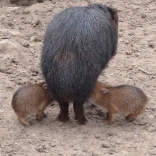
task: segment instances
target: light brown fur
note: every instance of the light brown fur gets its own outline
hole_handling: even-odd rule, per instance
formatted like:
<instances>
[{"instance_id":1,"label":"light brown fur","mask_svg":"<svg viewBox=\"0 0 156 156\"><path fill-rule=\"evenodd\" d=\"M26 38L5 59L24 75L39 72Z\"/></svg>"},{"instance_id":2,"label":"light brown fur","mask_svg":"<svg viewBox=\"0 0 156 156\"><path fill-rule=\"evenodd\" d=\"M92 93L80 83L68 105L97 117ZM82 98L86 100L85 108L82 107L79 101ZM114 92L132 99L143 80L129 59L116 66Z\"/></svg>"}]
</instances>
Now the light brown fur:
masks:
<instances>
[{"instance_id":1,"label":"light brown fur","mask_svg":"<svg viewBox=\"0 0 156 156\"><path fill-rule=\"evenodd\" d=\"M52 102L55 100L50 96L49 90L46 85L45 82L40 82L42 83L34 84L30 85L19 88L14 94L13 96L11 105L20 121L27 126L31 124L24 118L28 116L28 115L32 115L35 114L37 120L41 120L41 117L44 116L45 116L44 111L47 106Z\"/></svg>"},{"instance_id":2,"label":"light brown fur","mask_svg":"<svg viewBox=\"0 0 156 156\"><path fill-rule=\"evenodd\" d=\"M128 114L126 117L127 122L128 121L132 121L136 117L143 112L148 101L148 99L144 92L138 88L134 86L126 85L124 85L113 87L111 85L105 84L101 82L97 81L95 85L95 87L89 101L92 101L105 108L108 110L106 118L109 119L109 124L112 124L114 121L114 114L119 112L124 114Z\"/></svg>"}]
</instances>

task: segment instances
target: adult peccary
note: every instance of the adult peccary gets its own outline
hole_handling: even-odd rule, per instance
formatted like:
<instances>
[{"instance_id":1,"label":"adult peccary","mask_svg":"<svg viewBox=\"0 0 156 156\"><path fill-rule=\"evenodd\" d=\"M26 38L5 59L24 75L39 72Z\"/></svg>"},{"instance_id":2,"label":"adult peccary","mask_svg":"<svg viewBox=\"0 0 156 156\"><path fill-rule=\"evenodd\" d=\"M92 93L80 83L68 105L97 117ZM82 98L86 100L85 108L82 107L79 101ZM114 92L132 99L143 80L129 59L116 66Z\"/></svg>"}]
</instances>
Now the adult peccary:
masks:
<instances>
[{"instance_id":1,"label":"adult peccary","mask_svg":"<svg viewBox=\"0 0 156 156\"><path fill-rule=\"evenodd\" d=\"M48 26L47 29L44 40L41 59L41 66L43 74L52 94L56 101L58 101L60 108L60 113L58 117L60 121L65 121L69 120L68 111L69 101L72 101L74 109L75 115L75 119L81 123L85 123L86 119L84 115L83 104L89 97L93 89L95 84L98 77L109 61L116 53L117 48L118 32L118 18L117 11L105 5L99 4L89 4L88 6L82 7L73 7L66 9L60 13L56 14Z\"/></svg>"}]
</instances>

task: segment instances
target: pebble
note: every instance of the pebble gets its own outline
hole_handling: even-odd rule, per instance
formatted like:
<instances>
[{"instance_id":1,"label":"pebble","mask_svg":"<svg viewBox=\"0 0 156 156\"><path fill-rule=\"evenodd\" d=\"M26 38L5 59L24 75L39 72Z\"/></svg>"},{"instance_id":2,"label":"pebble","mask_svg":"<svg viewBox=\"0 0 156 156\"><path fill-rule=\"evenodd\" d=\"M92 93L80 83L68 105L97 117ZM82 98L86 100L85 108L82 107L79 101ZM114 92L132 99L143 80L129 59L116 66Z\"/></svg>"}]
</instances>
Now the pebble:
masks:
<instances>
[{"instance_id":1,"label":"pebble","mask_svg":"<svg viewBox=\"0 0 156 156\"><path fill-rule=\"evenodd\" d=\"M49 146L53 147L56 147L56 144L53 143Z\"/></svg>"},{"instance_id":2,"label":"pebble","mask_svg":"<svg viewBox=\"0 0 156 156\"><path fill-rule=\"evenodd\" d=\"M126 55L131 55L133 54L129 51L128 51L124 53L126 53Z\"/></svg>"},{"instance_id":3,"label":"pebble","mask_svg":"<svg viewBox=\"0 0 156 156\"><path fill-rule=\"evenodd\" d=\"M152 114L148 116L148 118L153 119L155 118L155 115Z\"/></svg>"},{"instance_id":4,"label":"pebble","mask_svg":"<svg viewBox=\"0 0 156 156\"><path fill-rule=\"evenodd\" d=\"M95 138L97 139L102 138L98 135L96 135Z\"/></svg>"},{"instance_id":5,"label":"pebble","mask_svg":"<svg viewBox=\"0 0 156 156\"><path fill-rule=\"evenodd\" d=\"M42 148L38 148L37 151L41 153L45 152L44 151L44 149Z\"/></svg>"},{"instance_id":6,"label":"pebble","mask_svg":"<svg viewBox=\"0 0 156 156\"><path fill-rule=\"evenodd\" d=\"M103 148L109 148L111 146L107 143L104 143L100 146Z\"/></svg>"},{"instance_id":7,"label":"pebble","mask_svg":"<svg viewBox=\"0 0 156 156\"><path fill-rule=\"evenodd\" d=\"M28 48L29 48L30 44L29 46L29 43L25 43L24 42L23 47Z\"/></svg>"},{"instance_id":8,"label":"pebble","mask_svg":"<svg viewBox=\"0 0 156 156\"><path fill-rule=\"evenodd\" d=\"M154 43L149 43L149 47L152 48L154 48Z\"/></svg>"},{"instance_id":9,"label":"pebble","mask_svg":"<svg viewBox=\"0 0 156 156\"><path fill-rule=\"evenodd\" d=\"M141 18L146 18L146 14L141 14Z\"/></svg>"},{"instance_id":10,"label":"pebble","mask_svg":"<svg viewBox=\"0 0 156 156\"><path fill-rule=\"evenodd\" d=\"M113 136L115 134L111 133L107 133L108 136Z\"/></svg>"},{"instance_id":11,"label":"pebble","mask_svg":"<svg viewBox=\"0 0 156 156\"><path fill-rule=\"evenodd\" d=\"M33 35L30 39L30 42L35 42L36 41L36 37L34 36Z\"/></svg>"}]
</instances>

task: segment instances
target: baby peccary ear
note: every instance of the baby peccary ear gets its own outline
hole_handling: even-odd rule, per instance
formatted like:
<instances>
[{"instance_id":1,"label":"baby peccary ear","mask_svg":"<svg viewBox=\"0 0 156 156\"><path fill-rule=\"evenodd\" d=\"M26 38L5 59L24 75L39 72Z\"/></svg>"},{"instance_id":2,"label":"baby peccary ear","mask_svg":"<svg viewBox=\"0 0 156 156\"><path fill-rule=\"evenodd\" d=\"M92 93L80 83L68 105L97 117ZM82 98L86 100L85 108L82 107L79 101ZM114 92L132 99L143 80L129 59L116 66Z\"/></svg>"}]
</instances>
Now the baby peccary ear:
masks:
<instances>
[{"instance_id":1,"label":"baby peccary ear","mask_svg":"<svg viewBox=\"0 0 156 156\"><path fill-rule=\"evenodd\" d=\"M44 84L43 87L44 89L48 89L47 84Z\"/></svg>"},{"instance_id":2,"label":"baby peccary ear","mask_svg":"<svg viewBox=\"0 0 156 156\"><path fill-rule=\"evenodd\" d=\"M104 94L108 93L108 89L104 88L100 90L100 93Z\"/></svg>"}]
</instances>

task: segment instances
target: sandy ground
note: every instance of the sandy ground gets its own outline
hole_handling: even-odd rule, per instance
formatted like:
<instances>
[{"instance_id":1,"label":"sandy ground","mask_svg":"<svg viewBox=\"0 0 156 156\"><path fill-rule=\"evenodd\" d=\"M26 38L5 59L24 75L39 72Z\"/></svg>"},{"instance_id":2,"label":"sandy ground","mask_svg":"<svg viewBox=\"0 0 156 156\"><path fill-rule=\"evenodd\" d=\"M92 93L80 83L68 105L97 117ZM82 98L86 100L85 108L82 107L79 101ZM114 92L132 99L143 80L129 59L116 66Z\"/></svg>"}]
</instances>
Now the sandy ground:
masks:
<instances>
[{"instance_id":1,"label":"sandy ground","mask_svg":"<svg viewBox=\"0 0 156 156\"><path fill-rule=\"evenodd\" d=\"M9 3L9 0L1 0L0 3L0 156L77 156L106 156L110 155L119 156L156 156L156 65L156 0L132 0L128 2L127 0L77 0L47 0L43 3L34 3L29 6L21 6ZM26 127L19 122L11 107L11 99L13 94L20 86L41 81L42 77L39 63L43 38L47 26L54 14L68 7L75 6L81 6L96 2L99 2L113 6L119 10L119 32L118 53L109 64L109 66L98 79L111 83L112 85L127 84L135 85L144 90L150 100L145 112L134 121L129 124L120 113L116 116L114 125L108 125L104 118L106 111L87 103L85 105L85 113L88 120L87 125L79 125L74 119L74 115L72 105L70 107L70 122L65 123L59 122L56 118L59 112L59 108L57 104L51 105L46 109L47 117L40 122L35 120L34 116L27 119L31 122L31 127Z\"/></svg>"}]
</instances>

